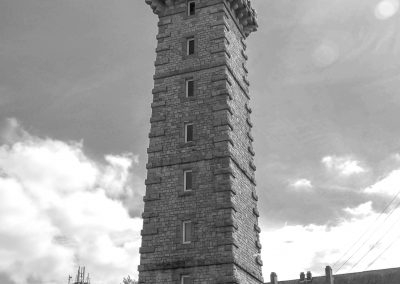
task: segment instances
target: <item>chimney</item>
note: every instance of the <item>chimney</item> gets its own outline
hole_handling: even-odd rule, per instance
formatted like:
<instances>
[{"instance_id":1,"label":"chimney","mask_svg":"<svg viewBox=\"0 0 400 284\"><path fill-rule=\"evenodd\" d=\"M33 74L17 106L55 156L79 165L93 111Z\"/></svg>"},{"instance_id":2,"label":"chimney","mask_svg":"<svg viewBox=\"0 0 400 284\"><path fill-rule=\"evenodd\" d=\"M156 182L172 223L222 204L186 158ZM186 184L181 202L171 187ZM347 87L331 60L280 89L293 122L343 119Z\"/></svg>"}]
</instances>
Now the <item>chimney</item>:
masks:
<instances>
[{"instance_id":1,"label":"chimney","mask_svg":"<svg viewBox=\"0 0 400 284\"><path fill-rule=\"evenodd\" d=\"M274 272L273 271L270 275L270 284L278 284L278 278L276 273Z\"/></svg>"},{"instance_id":2,"label":"chimney","mask_svg":"<svg viewBox=\"0 0 400 284\"><path fill-rule=\"evenodd\" d=\"M332 271L332 268L330 266L326 266L325 271L325 280L326 278L325 283L328 284L334 284L334 279Z\"/></svg>"},{"instance_id":3,"label":"chimney","mask_svg":"<svg viewBox=\"0 0 400 284\"><path fill-rule=\"evenodd\" d=\"M302 272L300 274L300 281L305 281L305 274L306 273Z\"/></svg>"},{"instance_id":4,"label":"chimney","mask_svg":"<svg viewBox=\"0 0 400 284\"><path fill-rule=\"evenodd\" d=\"M312 279L312 274L309 270L306 275L307 279L307 281L313 280Z\"/></svg>"}]
</instances>

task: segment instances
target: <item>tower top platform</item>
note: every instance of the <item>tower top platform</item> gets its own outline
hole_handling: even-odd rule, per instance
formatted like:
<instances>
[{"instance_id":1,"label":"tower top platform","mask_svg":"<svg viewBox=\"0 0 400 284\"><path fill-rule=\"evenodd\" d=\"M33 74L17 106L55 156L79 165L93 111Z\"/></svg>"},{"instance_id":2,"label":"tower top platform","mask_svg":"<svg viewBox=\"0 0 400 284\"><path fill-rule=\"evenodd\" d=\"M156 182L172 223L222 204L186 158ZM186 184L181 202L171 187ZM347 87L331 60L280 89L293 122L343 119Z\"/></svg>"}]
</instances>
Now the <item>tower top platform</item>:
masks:
<instances>
[{"instance_id":1,"label":"tower top platform","mask_svg":"<svg viewBox=\"0 0 400 284\"><path fill-rule=\"evenodd\" d=\"M240 24L246 37L252 32L256 31L258 27L257 19L257 15L256 11L252 8L250 0L200 0L201 5L206 5L223 3L227 5L227 6L236 17L236 19ZM145 0L146 3L151 6L152 10L156 14L160 17L166 16L169 14L175 14L177 10L183 10L180 12L185 13L184 7L187 1L185 0Z\"/></svg>"}]
</instances>

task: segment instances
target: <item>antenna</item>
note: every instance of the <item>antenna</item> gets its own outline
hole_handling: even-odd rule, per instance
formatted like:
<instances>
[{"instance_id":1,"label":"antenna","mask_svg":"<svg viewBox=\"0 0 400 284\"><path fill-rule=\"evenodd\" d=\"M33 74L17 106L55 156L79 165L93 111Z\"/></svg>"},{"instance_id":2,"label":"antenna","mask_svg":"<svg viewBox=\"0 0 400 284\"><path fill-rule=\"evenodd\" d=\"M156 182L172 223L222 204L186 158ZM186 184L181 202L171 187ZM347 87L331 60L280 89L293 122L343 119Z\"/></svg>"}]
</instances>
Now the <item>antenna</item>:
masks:
<instances>
[{"instance_id":1,"label":"antenna","mask_svg":"<svg viewBox=\"0 0 400 284\"><path fill-rule=\"evenodd\" d=\"M76 279L74 283L70 281L74 278L70 275L68 277L68 284L90 284L91 280L90 277L90 273L86 274L86 267L84 266L78 266L78 270L75 279Z\"/></svg>"},{"instance_id":2,"label":"antenna","mask_svg":"<svg viewBox=\"0 0 400 284\"><path fill-rule=\"evenodd\" d=\"M85 267L83 267L82 272L81 278L82 284L84 282L85 278Z\"/></svg>"}]
</instances>

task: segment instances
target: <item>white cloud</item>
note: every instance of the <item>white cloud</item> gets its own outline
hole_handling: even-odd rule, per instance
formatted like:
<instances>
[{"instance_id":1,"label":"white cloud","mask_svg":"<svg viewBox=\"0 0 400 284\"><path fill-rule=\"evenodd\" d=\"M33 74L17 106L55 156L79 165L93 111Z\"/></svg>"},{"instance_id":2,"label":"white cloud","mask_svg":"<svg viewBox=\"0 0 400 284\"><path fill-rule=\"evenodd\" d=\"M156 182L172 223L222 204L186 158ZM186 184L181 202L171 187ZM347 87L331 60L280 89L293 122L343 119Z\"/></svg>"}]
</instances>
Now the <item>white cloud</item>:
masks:
<instances>
[{"instance_id":1,"label":"white cloud","mask_svg":"<svg viewBox=\"0 0 400 284\"><path fill-rule=\"evenodd\" d=\"M263 246L262 254L264 275L268 275L273 271L277 273L280 280L291 279L297 279L300 272L311 270L314 275L323 275L325 266L329 265L333 266L336 261L340 259L339 263L334 268L334 273L351 255L355 254L340 271L340 273L349 272L356 263L361 260L352 270L353 272L367 269L379 269L398 266L398 251L400 251L400 241L394 242L399 239L400 224L398 220L400 216L400 209L398 209L383 223L387 215L383 215L378 219L379 214L371 209L371 203L367 202L354 208L345 209L350 215L348 219L343 219L338 225L333 227L312 225L303 226L297 225L292 226L287 225L280 229L261 233L261 239ZM389 245L392 245L373 265L369 266ZM366 252L375 245L374 249L370 253ZM350 248L346 255L342 255Z\"/></svg>"},{"instance_id":2,"label":"white cloud","mask_svg":"<svg viewBox=\"0 0 400 284\"><path fill-rule=\"evenodd\" d=\"M319 225L298 225L294 226L286 225L282 228L274 231L262 232L261 239L263 246L264 274L268 276L271 271L277 272L280 279L297 279L300 272L310 270L316 275L323 275L325 265L334 265L334 273L348 258L349 260L340 271L340 273L354 272L358 271L389 268L398 266L398 251L400 251L400 208L396 206L398 201L393 204L382 214L373 210L373 201L368 201L352 208L348 207L343 209L347 216L338 221L335 226ZM377 193L387 197L390 202L392 196L400 191L400 169L396 169L364 190L365 193Z\"/></svg>"},{"instance_id":3,"label":"white cloud","mask_svg":"<svg viewBox=\"0 0 400 284\"><path fill-rule=\"evenodd\" d=\"M31 136L19 126L16 120L11 120L12 124L7 131L8 143L0 146L0 273L9 275L12 280L19 284L25 284L30 279L36 279L41 283L59 283L75 270L76 264L86 265L93 278L93 283L104 284L119 283L125 275L136 276L136 268L139 263L140 230L142 225L141 219L129 217L127 210L117 197L124 194L134 196L135 192L129 184L135 179L130 171L133 164L137 162L137 157L130 155L107 155L103 165L90 159L84 154L81 143L68 143L51 139L42 139Z\"/></svg>"},{"instance_id":4,"label":"white cloud","mask_svg":"<svg viewBox=\"0 0 400 284\"><path fill-rule=\"evenodd\" d=\"M400 161L400 154L398 153L396 153L392 155L392 158L396 161Z\"/></svg>"},{"instance_id":5,"label":"white cloud","mask_svg":"<svg viewBox=\"0 0 400 284\"><path fill-rule=\"evenodd\" d=\"M334 171L344 176L349 176L362 173L366 171L363 167L360 166L360 161L354 160L348 157L327 156L323 158L322 158L321 162L323 163L328 170Z\"/></svg>"},{"instance_id":6,"label":"white cloud","mask_svg":"<svg viewBox=\"0 0 400 284\"><path fill-rule=\"evenodd\" d=\"M373 185L365 189L366 194L367 193L374 193L386 195L394 195L400 192L400 169L397 169L392 171Z\"/></svg>"},{"instance_id":7,"label":"white cloud","mask_svg":"<svg viewBox=\"0 0 400 284\"><path fill-rule=\"evenodd\" d=\"M106 155L105 159L108 163L101 178L101 185L106 189L107 193L110 197L118 197L124 195L128 195L133 192L130 187L129 179L130 177L130 171L133 163L138 164L138 158L139 157L127 154L122 155Z\"/></svg>"},{"instance_id":8,"label":"white cloud","mask_svg":"<svg viewBox=\"0 0 400 284\"><path fill-rule=\"evenodd\" d=\"M292 187L299 190L309 190L313 188L313 186L310 180L306 179L298 179L290 184L291 186Z\"/></svg>"},{"instance_id":9,"label":"white cloud","mask_svg":"<svg viewBox=\"0 0 400 284\"><path fill-rule=\"evenodd\" d=\"M344 211L355 217L364 217L372 213L372 201L368 201L368 202L361 204L358 206L354 208L350 208L348 207L344 209Z\"/></svg>"}]
</instances>

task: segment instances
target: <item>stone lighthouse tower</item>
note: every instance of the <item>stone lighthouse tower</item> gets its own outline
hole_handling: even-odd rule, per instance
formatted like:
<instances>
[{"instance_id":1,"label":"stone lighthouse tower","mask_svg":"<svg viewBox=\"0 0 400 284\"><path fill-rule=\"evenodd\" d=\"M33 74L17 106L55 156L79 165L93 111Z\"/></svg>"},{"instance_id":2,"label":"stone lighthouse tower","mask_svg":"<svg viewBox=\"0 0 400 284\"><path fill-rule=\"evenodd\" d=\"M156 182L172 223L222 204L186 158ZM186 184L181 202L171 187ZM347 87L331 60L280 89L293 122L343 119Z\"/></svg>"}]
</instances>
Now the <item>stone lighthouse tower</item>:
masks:
<instances>
[{"instance_id":1,"label":"stone lighthouse tower","mask_svg":"<svg viewBox=\"0 0 400 284\"><path fill-rule=\"evenodd\" d=\"M155 68L150 138L148 156L145 203L143 218L141 257L139 269L139 283L154 284L221 284L226 283L263 284L260 253L258 217L254 158L252 129L249 89L246 48L246 38L257 29L256 14L249 0L144 0L158 17L158 29Z\"/></svg>"}]
</instances>

